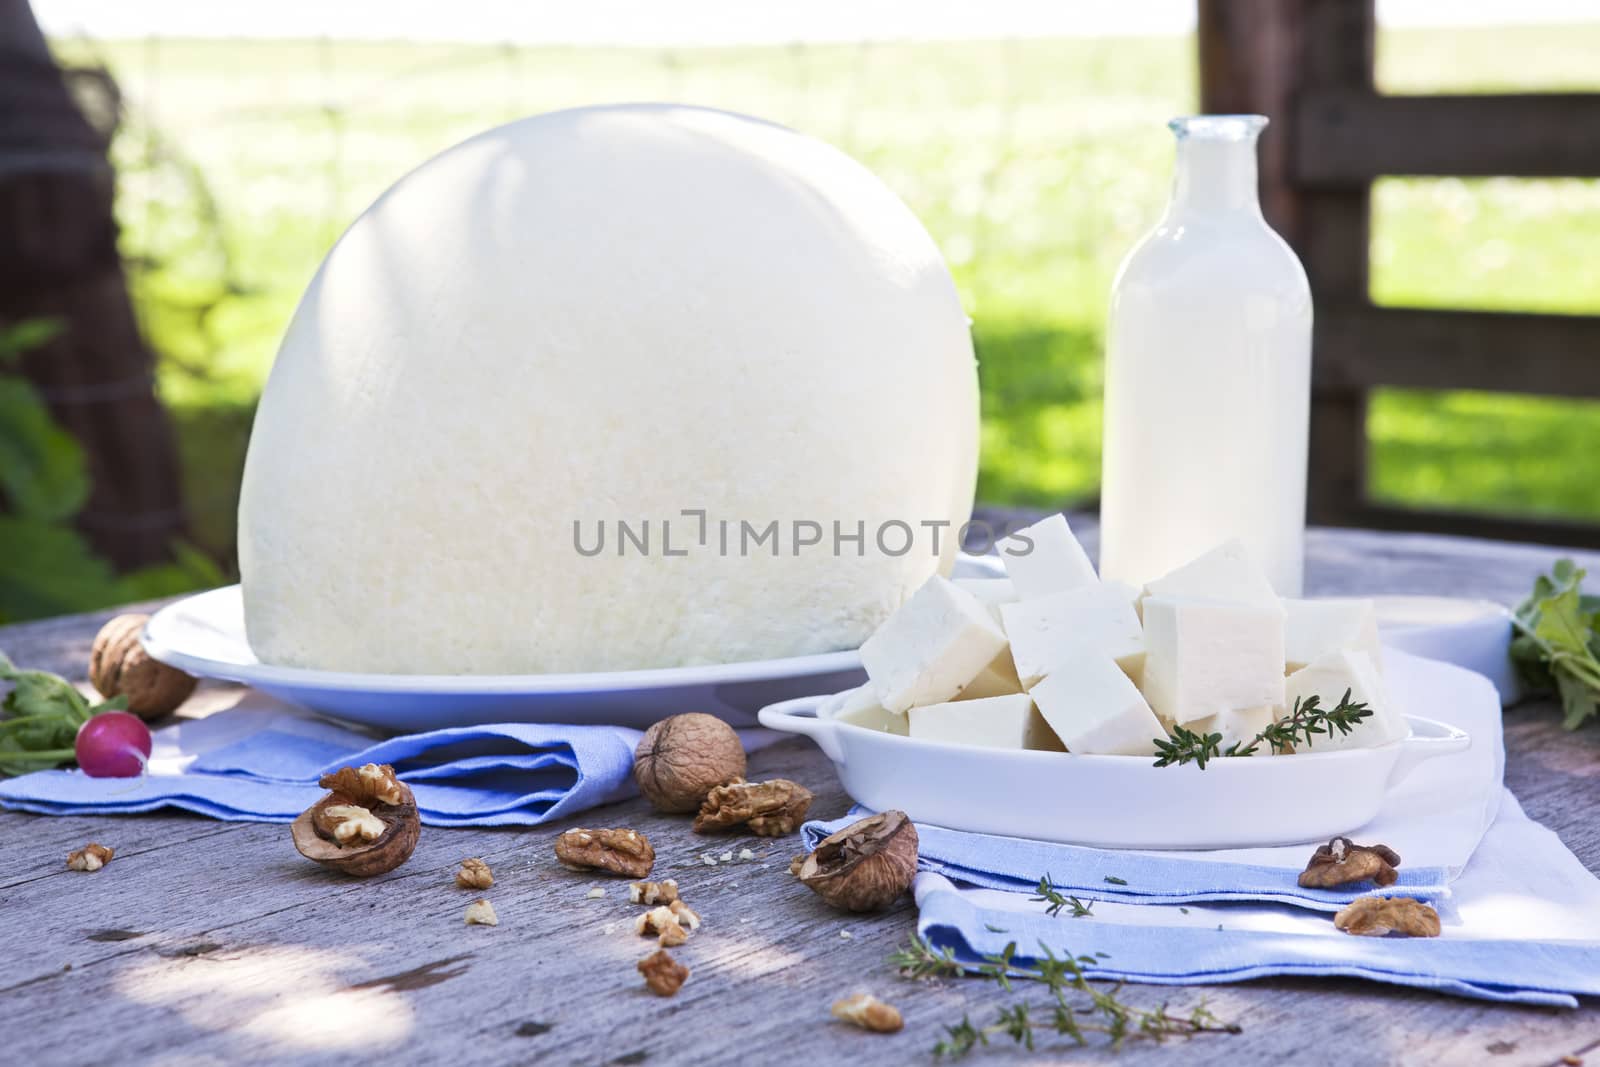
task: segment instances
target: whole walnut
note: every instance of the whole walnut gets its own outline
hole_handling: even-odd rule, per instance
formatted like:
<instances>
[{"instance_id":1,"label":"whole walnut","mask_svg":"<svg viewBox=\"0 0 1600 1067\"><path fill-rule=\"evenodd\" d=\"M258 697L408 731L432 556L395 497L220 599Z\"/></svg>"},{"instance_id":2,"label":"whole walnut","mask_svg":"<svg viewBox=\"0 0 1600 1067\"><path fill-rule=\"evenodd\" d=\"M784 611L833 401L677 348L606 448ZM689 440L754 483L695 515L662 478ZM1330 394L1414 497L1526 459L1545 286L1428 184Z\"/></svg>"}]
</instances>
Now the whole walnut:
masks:
<instances>
[{"instance_id":1,"label":"whole walnut","mask_svg":"<svg viewBox=\"0 0 1600 1067\"><path fill-rule=\"evenodd\" d=\"M674 716L655 723L645 734L636 749L633 766L634 776L642 793L657 810L668 813L687 813L697 811L711 790L743 776L746 769L746 757L737 733L723 721L705 713L688 713Z\"/></svg>"},{"instance_id":2,"label":"whole walnut","mask_svg":"<svg viewBox=\"0 0 1600 1067\"><path fill-rule=\"evenodd\" d=\"M176 709L193 693L198 680L181 671L151 658L140 643L140 635L149 617L141 613L116 616L101 628L92 645L89 673L91 684L107 700L121 695L126 697L128 710L144 719L155 719Z\"/></svg>"}]
</instances>

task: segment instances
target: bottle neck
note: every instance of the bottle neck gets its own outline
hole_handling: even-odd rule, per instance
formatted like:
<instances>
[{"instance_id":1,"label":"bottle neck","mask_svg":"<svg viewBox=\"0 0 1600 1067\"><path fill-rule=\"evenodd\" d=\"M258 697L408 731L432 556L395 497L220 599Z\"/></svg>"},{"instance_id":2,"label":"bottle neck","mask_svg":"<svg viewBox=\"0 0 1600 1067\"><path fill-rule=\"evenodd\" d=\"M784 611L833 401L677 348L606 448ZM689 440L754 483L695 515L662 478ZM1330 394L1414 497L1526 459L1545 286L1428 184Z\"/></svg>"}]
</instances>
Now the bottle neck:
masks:
<instances>
[{"instance_id":1,"label":"bottle neck","mask_svg":"<svg viewBox=\"0 0 1600 1067\"><path fill-rule=\"evenodd\" d=\"M1243 213L1260 216L1257 180L1257 165L1254 137L1239 140L1186 137L1178 140L1176 170L1170 209L1170 214L1191 214Z\"/></svg>"}]
</instances>

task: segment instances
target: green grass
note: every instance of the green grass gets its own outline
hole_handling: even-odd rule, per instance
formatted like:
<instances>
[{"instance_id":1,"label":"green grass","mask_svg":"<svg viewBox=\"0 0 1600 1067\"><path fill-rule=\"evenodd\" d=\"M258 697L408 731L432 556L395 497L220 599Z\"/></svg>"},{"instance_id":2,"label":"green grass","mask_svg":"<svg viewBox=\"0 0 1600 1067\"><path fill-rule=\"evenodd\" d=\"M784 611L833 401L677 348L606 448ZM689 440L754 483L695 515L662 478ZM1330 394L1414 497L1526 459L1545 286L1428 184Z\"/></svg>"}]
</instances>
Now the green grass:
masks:
<instances>
[{"instance_id":1,"label":"green grass","mask_svg":"<svg viewBox=\"0 0 1600 1067\"><path fill-rule=\"evenodd\" d=\"M237 478L251 407L296 299L340 229L391 182L435 152L482 128L522 115L577 104L636 99L674 99L757 113L829 140L864 161L908 201L943 247L975 323L985 400L980 497L994 503L1059 504L1092 497L1098 485L1102 332L1110 283L1119 259L1160 214L1172 157L1165 119L1194 108L1192 43L1178 38L656 50L289 42L62 43L66 57L103 56L130 97L130 124L118 144L126 250L140 264L135 297L164 363L160 386L181 427L186 476L201 544L228 553ZM1375 194L1373 296L1384 303L1600 312L1600 182L1388 181ZM1474 395L1383 392L1374 401L1371 420L1374 492L1392 500L1600 517L1600 492L1584 469L1600 444L1600 415L1588 404ZM1380 42L1380 83L1404 91L1600 88L1600 27L1385 33Z\"/></svg>"}]
</instances>

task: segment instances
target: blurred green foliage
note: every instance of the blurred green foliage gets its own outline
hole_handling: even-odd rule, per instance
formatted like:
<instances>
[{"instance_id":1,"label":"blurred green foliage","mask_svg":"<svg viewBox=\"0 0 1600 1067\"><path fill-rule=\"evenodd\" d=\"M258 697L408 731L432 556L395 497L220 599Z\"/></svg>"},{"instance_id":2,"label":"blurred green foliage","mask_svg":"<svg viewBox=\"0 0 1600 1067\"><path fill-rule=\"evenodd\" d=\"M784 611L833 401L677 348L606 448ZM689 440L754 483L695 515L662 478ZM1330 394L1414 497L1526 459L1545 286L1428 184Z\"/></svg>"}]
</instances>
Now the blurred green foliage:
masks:
<instances>
[{"instance_id":1,"label":"blurred green foliage","mask_svg":"<svg viewBox=\"0 0 1600 1067\"><path fill-rule=\"evenodd\" d=\"M70 525L91 491L86 458L76 440L56 423L34 386L18 374L0 375L0 490L8 509L0 521L0 623L91 609L106 605L161 596L221 582L223 576L214 561L189 545L174 545L174 562L118 576ZM63 332L63 323L54 319L30 319L0 329L0 371L15 366L22 353L42 346Z\"/></svg>"},{"instance_id":2,"label":"blurred green foliage","mask_svg":"<svg viewBox=\"0 0 1600 1067\"><path fill-rule=\"evenodd\" d=\"M669 99L759 113L834 143L872 168L917 211L944 250L974 322L984 394L980 498L994 503L1057 505L1091 498L1098 488L1102 333L1109 289L1118 261L1161 213L1172 153L1165 119L1194 108L1193 41L1154 38L858 44L656 50L391 43L204 41L57 42L65 60L105 60L129 97L129 120L115 150L121 173L120 211L138 308L163 361L161 388L176 417L198 544L230 560L237 485L254 402L296 300L338 233L384 188L430 155L488 126L543 110L612 100ZM1600 312L1600 181L1385 180L1376 189L1372 289L1380 303ZM1600 413L1589 403L1450 393L1384 392L1375 397L1370 424L1373 492L1389 500L1600 517L1600 491L1585 470L1600 447ZM1388 91L1600 89L1600 26L1382 32L1378 81Z\"/></svg>"}]
</instances>

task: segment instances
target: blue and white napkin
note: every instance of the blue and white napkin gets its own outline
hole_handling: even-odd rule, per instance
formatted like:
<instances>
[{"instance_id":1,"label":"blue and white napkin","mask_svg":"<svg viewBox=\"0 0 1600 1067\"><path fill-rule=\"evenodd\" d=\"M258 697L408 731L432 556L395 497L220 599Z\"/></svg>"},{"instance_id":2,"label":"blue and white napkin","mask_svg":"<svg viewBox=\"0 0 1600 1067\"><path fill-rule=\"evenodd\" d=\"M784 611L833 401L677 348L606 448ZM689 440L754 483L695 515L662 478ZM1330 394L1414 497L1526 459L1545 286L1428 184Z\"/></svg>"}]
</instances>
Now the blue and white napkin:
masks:
<instances>
[{"instance_id":1,"label":"blue and white napkin","mask_svg":"<svg viewBox=\"0 0 1600 1067\"><path fill-rule=\"evenodd\" d=\"M1485 678L1446 664L1416 660L1391 675L1399 700L1468 731L1474 742L1467 752L1426 762L1388 795L1382 814L1354 835L1361 842L1384 842L1403 856L1399 882L1377 892L1428 900L1439 911L1444 932L1438 939L1360 938L1335 930L1329 913L1373 889L1306 890L1295 883L1311 851L1311 845L1194 852L1150 852L1106 850L968 833L919 824L918 927L922 937L964 962L977 963L1015 943L1019 959L1036 958L1044 945L1057 956L1096 957L1085 973L1092 977L1162 984L1208 984L1275 975L1355 976L1494 1000L1575 1006L1574 994L1600 994L1600 884L1550 831L1529 820L1502 784L1504 756L1498 698ZM1075 896L1091 908L1086 916L1050 915L1033 890L1045 875L1059 893ZM858 810L839 820L806 824L808 845L866 813Z\"/></svg>"},{"instance_id":2,"label":"blue and white napkin","mask_svg":"<svg viewBox=\"0 0 1600 1067\"><path fill-rule=\"evenodd\" d=\"M942 874L921 873L915 883L919 933L937 948L950 950L959 961L977 963L1015 943L1019 959L1039 958L1045 945L1057 956L1089 956L1098 960L1084 969L1089 977L1171 985L1211 984L1278 975L1310 975L1356 977L1497 1001L1575 1007L1575 995L1600 995L1600 884L1549 830L1528 819L1507 791L1497 820L1445 900L1436 902L1443 928L1440 938L1356 937L1337 931L1326 912L1269 903L1158 905L1098 900L1086 917L1050 916L1025 894L960 888Z\"/></svg>"},{"instance_id":3,"label":"blue and white napkin","mask_svg":"<svg viewBox=\"0 0 1600 1067\"><path fill-rule=\"evenodd\" d=\"M921 868L965 885L1005 891L1031 890L1044 875L1063 893L1133 903L1269 901L1325 911L1337 911L1360 892L1300 888L1295 882L1311 851L1311 845L1202 851L1130 851L1101 849L963 832L918 824ZM1449 896L1451 881L1464 869L1495 818L1501 800L1504 757L1498 696L1483 677L1442 663L1405 657L1406 670L1389 672L1394 696L1405 707L1425 707L1439 719L1466 730L1473 740L1469 751L1424 762L1387 795L1382 812L1358 833L1359 841L1385 843L1402 855L1399 881L1393 889L1419 899L1436 900ZM866 813L858 810L838 820L805 824L808 846Z\"/></svg>"},{"instance_id":4,"label":"blue and white napkin","mask_svg":"<svg viewBox=\"0 0 1600 1067\"><path fill-rule=\"evenodd\" d=\"M321 797L318 776L344 766L369 762L390 763L413 791L423 823L441 826L528 826L622 799L635 791L630 768L640 732L622 727L514 724L440 730L379 741L252 693L235 708L156 730L148 775L134 779L95 779L76 771L43 771L0 782L0 807L49 814L118 814L177 808L223 820L289 821Z\"/></svg>"}]
</instances>

